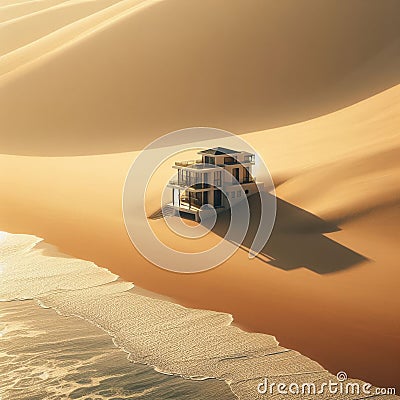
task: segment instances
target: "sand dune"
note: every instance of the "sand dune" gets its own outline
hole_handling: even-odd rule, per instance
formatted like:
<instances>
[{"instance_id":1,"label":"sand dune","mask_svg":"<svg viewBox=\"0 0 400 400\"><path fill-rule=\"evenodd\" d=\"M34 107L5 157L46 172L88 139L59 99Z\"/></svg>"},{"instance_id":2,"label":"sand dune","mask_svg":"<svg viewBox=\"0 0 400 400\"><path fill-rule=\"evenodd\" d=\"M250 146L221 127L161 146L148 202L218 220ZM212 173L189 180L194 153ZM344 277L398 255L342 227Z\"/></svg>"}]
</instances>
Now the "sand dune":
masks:
<instances>
[{"instance_id":1,"label":"sand dune","mask_svg":"<svg viewBox=\"0 0 400 400\"><path fill-rule=\"evenodd\" d=\"M383 206L399 202L400 185L399 187L400 166L398 162L400 154L400 136L398 128L400 124L400 92L398 86L381 94L342 110L320 118L286 127L243 135L247 140L257 148L264 157L273 173L279 197L313 212L323 218L330 220L341 220Z\"/></svg>"},{"instance_id":2,"label":"sand dune","mask_svg":"<svg viewBox=\"0 0 400 400\"><path fill-rule=\"evenodd\" d=\"M14 3L4 4L6 5L0 4L0 22L2 22L23 16L42 10L49 8L58 4L65 2L65 0L41 0L37 1L27 1Z\"/></svg>"},{"instance_id":3,"label":"sand dune","mask_svg":"<svg viewBox=\"0 0 400 400\"><path fill-rule=\"evenodd\" d=\"M177 0L19 1L0 0L0 34L2 38L0 65L0 230L36 234L73 256L92 261L145 288L174 298L188 306L230 312L245 329L273 334L285 346L302 352L333 372L342 371L380 386L395 386L399 377L398 282L399 193L400 111L400 4L397 0L297 1L254 0L251 4L244 0ZM277 187L278 203L277 225L270 240L259 258L250 261L242 249L220 267L202 274L188 275L169 273L150 264L136 251L128 239L122 219L121 196L127 170L143 145L164 133L194 125L214 126L242 134L267 162ZM193 243L176 240L161 219L151 224L165 242L193 249ZM162 180L156 180L148 195L149 213L156 210ZM207 246L221 239L218 229L197 246ZM164 165L159 176L168 176L171 165Z\"/></svg>"},{"instance_id":4,"label":"sand dune","mask_svg":"<svg viewBox=\"0 0 400 400\"><path fill-rule=\"evenodd\" d=\"M400 112L400 85L369 99L334 113L306 122L277 129L244 135L266 160L276 182L281 182L277 189L279 197L277 227L265 252L266 258L249 261L246 252L241 250L219 268L201 274L183 275L166 272L148 263L132 246L126 234L121 215L121 194L126 173L137 152L130 153L73 157L33 157L4 155L0 157L0 185L1 191L0 230L35 234L60 247L62 251L106 266L126 279L135 281L140 286L177 299L185 305L229 312L246 329L274 334L283 345L295 349L316 360L331 371L345 370L350 375L384 386L392 386L397 383L399 350L398 321L399 299L396 295L398 278L397 239L399 234L398 187L399 176L397 150L400 145L400 139L397 129ZM159 219L152 223L155 230L169 243L174 239ZM210 235L209 244L218 239L217 233ZM335 224L341 219L346 221L340 225Z\"/></svg>"},{"instance_id":5,"label":"sand dune","mask_svg":"<svg viewBox=\"0 0 400 400\"><path fill-rule=\"evenodd\" d=\"M300 204L304 207L329 220L338 220L342 222L351 217L368 212L373 209L400 203L400 166L398 161L400 157L400 146L392 150L380 153L367 157L353 158L349 157L337 165L329 164L289 180L279 187L278 193L280 197L288 199L293 203Z\"/></svg>"},{"instance_id":6,"label":"sand dune","mask_svg":"<svg viewBox=\"0 0 400 400\"><path fill-rule=\"evenodd\" d=\"M93 154L137 150L162 133L187 126L214 126L241 133L283 125L325 114L368 97L398 83L400 66L399 46L400 4L397 0L343 2L311 0L303 2L254 0L250 7L245 0L143 1L125 0L95 12L94 7L103 7L107 2L54 3L52 7L44 1L26 2L1 8L3 20L14 19L0 28L6 35L4 49L11 50L0 59L0 117L3 135L0 152L11 154L50 155ZM25 28L30 30L31 43L22 32ZM12 14L9 7L19 9ZM84 17L91 9L93 14Z\"/></svg>"},{"instance_id":7,"label":"sand dune","mask_svg":"<svg viewBox=\"0 0 400 400\"><path fill-rule=\"evenodd\" d=\"M98 29L105 23L128 10L133 11L142 4L149 4L149 1L137 0L121 0L108 7L103 2L89 3L83 3L63 4L26 17L10 21L1 25L4 34L7 34L8 40L4 43L5 48L15 48L2 56L0 67L0 76L11 72L15 73L17 69L43 57L57 50L61 51L65 47L77 41L94 30ZM82 13L87 14L90 10L90 5L94 6L100 10L85 17ZM18 40L27 42L17 48ZM29 28L30 34L22 31ZM18 37L19 32L23 37ZM24 70L18 72L24 73Z\"/></svg>"},{"instance_id":8,"label":"sand dune","mask_svg":"<svg viewBox=\"0 0 400 400\"><path fill-rule=\"evenodd\" d=\"M0 36L8 39L0 41L0 54L4 54L33 42L61 28L66 25L92 14L119 1L117 0L88 0L86 1L63 2L52 7L48 8L4 22L0 26Z\"/></svg>"}]
</instances>

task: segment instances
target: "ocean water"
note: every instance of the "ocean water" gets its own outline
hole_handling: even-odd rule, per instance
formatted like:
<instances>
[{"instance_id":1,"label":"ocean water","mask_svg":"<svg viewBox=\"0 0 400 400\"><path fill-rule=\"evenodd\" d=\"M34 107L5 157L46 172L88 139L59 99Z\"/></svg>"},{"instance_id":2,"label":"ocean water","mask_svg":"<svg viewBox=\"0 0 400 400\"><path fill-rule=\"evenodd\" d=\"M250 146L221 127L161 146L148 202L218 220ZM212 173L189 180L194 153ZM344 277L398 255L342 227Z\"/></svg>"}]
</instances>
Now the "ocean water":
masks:
<instances>
[{"instance_id":1,"label":"ocean water","mask_svg":"<svg viewBox=\"0 0 400 400\"><path fill-rule=\"evenodd\" d=\"M0 396L1 400L84 399L90 400L155 399L214 399L229 400L235 398L225 382L216 380L196 381L158 373L152 367L128 362L126 353L114 346L109 335L86 321L75 317L62 317L52 310L41 308L33 301L0 302Z\"/></svg>"},{"instance_id":2,"label":"ocean water","mask_svg":"<svg viewBox=\"0 0 400 400\"><path fill-rule=\"evenodd\" d=\"M265 395L257 391L258 384L264 380L300 385L311 382L318 385L336 378L317 363L295 351L281 347L273 336L255 333L247 333L232 325L232 315L204 310L189 309L168 301L146 296L131 283L123 281L109 271L90 262L71 258L51 257L35 246L42 240L34 236L0 233L0 290L1 330L0 365L1 399L135 399L231 399L234 393L239 399L266 399ZM359 394L333 395L325 392L313 398L359 399ZM306 396L274 393L266 395L275 399L310 398Z\"/></svg>"}]
</instances>

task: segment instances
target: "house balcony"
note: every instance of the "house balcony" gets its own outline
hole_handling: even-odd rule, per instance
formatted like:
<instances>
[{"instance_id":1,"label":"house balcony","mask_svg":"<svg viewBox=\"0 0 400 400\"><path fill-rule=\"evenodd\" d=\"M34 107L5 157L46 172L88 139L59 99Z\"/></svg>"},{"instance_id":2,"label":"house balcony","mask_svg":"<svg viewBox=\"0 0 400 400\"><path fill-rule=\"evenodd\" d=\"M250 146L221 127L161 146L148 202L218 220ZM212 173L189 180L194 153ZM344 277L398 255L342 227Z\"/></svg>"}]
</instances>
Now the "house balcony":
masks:
<instances>
[{"instance_id":1,"label":"house balcony","mask_svg":"<svg viewBox=\"0 0 400 400\"><path fill-rule=\"evenodd\" d=\"M226 165L235 165L240 164L240 162L236 160L232 160L230 161L225 161L222 163L216 164L221 167L222 167Z\"/></svg>"},{"instance_id":2,"label":"house balcony","mask_svg":"<svg viewBox=\"0 0 400 400\"><path fill-rule=\"evenodd\" d=\"M178 180L174 179L169 181L168 186L178 188L194 191L208 189L212 187L213 186L207 183L195 183L192 181Z\"/></svg>"},{"instance_id":3,"label":"house balcony","mask_svg":"<svg viewBox=\"0 0 400 400\"><path fill-rule=\"evenodd\" d=\"M176 161L175 164L176 166L181 167L188 167L193 166L197 164L202 164L202 160L200 159L196 159L198 160L192 160L180 161Z\"/></svg>"},{"instance_id":4,"label":"house balcony","mask_svg":"<svg viewBox=\"0 0 400 400\"><path fill-rule=\"evenodd\" d=\"M249 177L251 178L247 178L243 179L243 182L241 184L255 183L256 181L256 177Z\"/></svg>"},{"instance_id":5,"label":"house balcony","mask_svg":"<svg viewBox=\"0 0 400 400\"><path fill-rule=\"evenodd\" d=\"M225 181L224 186L235 186L249 184L257 182L255 177L249 177L251 178L246 178L242 180L242 182L226 182Z\"/></svg>"},{"instance_id":6,"label":"house balcony","mask_svg":"<svg viewBox=\"0 0 400 400\"><path fill-rule=\"evenodd\" d=\"M177 168L181 168L204 169L208 169L212 168L228 166L237 165L255 165L255 161L252 159L248 159L241 161L235 159L227 161L226 159L223 163L214 164L206 163L203 160L199 159L198 160L194 160L176 161L174 167Z\"/></svg>"},{"instance_id":7,"label":"house balcony","mask_svg":"<svg viewBox=\"0 0 400 400\"><path fill-rule=\"evenodd\" d=\"M181 196L180 207L183 208L193 209L192 208L199 210L202 205L203 205L201 201L198 199L194 197Z\"/></svg>"}]
</instances>

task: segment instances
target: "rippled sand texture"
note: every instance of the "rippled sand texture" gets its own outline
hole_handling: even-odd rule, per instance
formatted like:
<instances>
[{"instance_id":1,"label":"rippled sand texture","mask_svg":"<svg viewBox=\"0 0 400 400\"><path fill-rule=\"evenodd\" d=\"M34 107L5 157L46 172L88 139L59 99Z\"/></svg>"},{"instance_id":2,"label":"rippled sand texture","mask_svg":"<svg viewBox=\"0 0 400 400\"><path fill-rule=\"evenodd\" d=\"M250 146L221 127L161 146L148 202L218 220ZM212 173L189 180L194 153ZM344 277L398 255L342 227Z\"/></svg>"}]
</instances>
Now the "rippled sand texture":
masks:
<instances>
[{"instance_id":1,"label":"rippled sand texture","mask_svg":"<svg viewBox=\"0 0 400 400\"><path fill-rule=\"evenodd\" d=\"M126 354L113 345L109 335L85 321L75 317L69 318L61 317L53 311L40 308L32 300L22 302L0 302L0 372L1 376L0 397L4 400L54 400L67 399L128 400L138 399L149 400L160 399L195 400L206 400L214 397L223 400L232 400L236 398L225 383L217 380L195 381L158 373L149 367L128 362Z\"/></svg>"},{"instance_id":2,"label":"rippled sand texture","mask_svg":"<svg viewBox=\"0 0 400 400\"><path fill-rule=\"evenodd\" d=\"M257 385L264 377L301 384L307 382L322 383L334 378L317 363L292 350L281 347L274 337L263 334L247 333L231 325L232 317L227 314L186 308L176 304L136 294L131 283L110 280L107 271L80 260L44 256L41 250L31 249L39 239L25 235L2 234L0 258L4 279L0 285L0 299L4 301L20 298L35 298L45 307L51 307L64 316L78 316L101 328L112 336L116 345L128 352L130 360L153 366L159 371L194 379L215 378L226 381L237 396L242 399L265 398L257 392ZM357 399L356 395L341 395L336 398ZM35 375L47 376L47 371L33 371ZM81 286L71 288L69 284L72 280ZM35 281L45 281L46 285L35 285ZM39 332L46 332L45 326L41 325ZM289 398L294 396L282 395L276 398ZM319 398L330 398L327 393ZM89 379L83 372L82 379ZM81 279L73 279L78 273ZM19 373L11 368L12 374ZM30 334L37 335L34 329Z\"/></svg>"}]
</instances>

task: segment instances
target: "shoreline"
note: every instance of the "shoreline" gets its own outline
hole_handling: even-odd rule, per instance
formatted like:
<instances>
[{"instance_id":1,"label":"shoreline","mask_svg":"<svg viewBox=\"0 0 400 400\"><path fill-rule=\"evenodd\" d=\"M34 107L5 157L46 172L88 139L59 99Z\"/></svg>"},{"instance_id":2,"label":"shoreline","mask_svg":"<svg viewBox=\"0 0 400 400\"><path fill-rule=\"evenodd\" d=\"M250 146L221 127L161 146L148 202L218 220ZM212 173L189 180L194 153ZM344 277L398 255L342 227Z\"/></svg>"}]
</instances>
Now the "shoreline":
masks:
<instances>
[{"instance_id":1,"label":"shoreline","mask_svg":"<svg viewBox=\"0 0 400 400\"><path fill-rule=\"evenodd\" d=\"M338 2L334 0L299 2L257 1L252 8L246 1L162 0L0 0L0 73L0 113L2 124L0 155L0 299L33 300L41 307L81 318L128 355L128 360L152 366L142 383L139 368L134 374L133 397L200 400L207 399L230 400L230 391L244 400L253 400L259 378L290 379L323 381L340 373L381 388L395 388L400 395L400 256L400 0ZM196 204L226 202L215 190L229 184L228 199L247 199L250 218L234 219L234 209L219 214L210 232L193 239L174 231L158 211L163 205L192 199L179 176L187 183L202 176L207 185L194 187ZM31 396L27 374L1 352L0 363L9 387L20 385L16 397L55 399L64 392L62 384L52 386L54 397ZM272 231L252 190L238 191L233 183L238 177L243 190L250 180L262 183L274 207L275 221ZM209 376L229 383L229 391L218 381L194 390L195 397L179 379L159 378L166 373L177 375ZM22 307L13 321L18 329L27 314L33 326L62 327L63 323ZM181 160L195 160L209 152L214 166L223 165L236 177L227 181L207 168L196 169ZM31 369L36 367L23 346L29 323L19 339L10 334L6 340L12 354L26 356ZM42 361L48 354L45 338L39 338L37 354ZM70 349L61 346L54 360L62 365ZM130 383L116 380L110 386L124 391ZM245 236L228 242L237 225ZM115 398L102 392L104 384L99 380L98 399ZM61 340L57 333L69 335L61 328L45 336ZM228 149L233 158L218 157L220 148ZM212 266L221 261L217 267L193 273L202 264ZM251 260L251 247L259 241L259 252ZM79 336L78 320L67 329ZM12 247L1 247L4 236ZM247 149L251 156L242 159L241 153ZM79 378L71 377L72 385L79 385Z\"/></svg>"},{"instance_id":2,"label":"shoreline","mask_svg":"<svg viewBox=\"0 0 400 400\"><path fill-rule=\"evenodd\" d=\"M33 398L55 400L62 398L80 398L84 396L104 400L111 398L129 399L143 396L147 398L170 398L172 388L177 390L177 399L185 399L189 396L194 400L205 400L215 395L222 400L232 400L236 399L226 382L214 380L202 382L191 379L182 379L178 376L164 374L145 364L134 363L127 360L127 353L115 345L108 333L82 318L60 316L55 309L39 307L35 300L2 302L0 320L0 333L2 333L3 355L7 354L7 358L0 358L0 370L5 373L5 378L0 390L0 395L5 399L14 399L29 400ZM10 360L24 364L24 375L33 377L29 382L14 383L14 379L22 374L17 366L9 365ZM31 338L28 342L24 342L27 335ZM49 351L42 351L44 346Z\"/></svg>"},{"instance_id":3,"label":"shoreline","mask_svg":"<svg viewBox=\"0 0 400 400\"><path fill-rule=\"evenodd\" d=\"M107 334L114 345L127 354L128 361L149 366L155 371L167 375L173 375L192 380L206 380L211 379L223 381L228 385L232 393L238 398L249 398L247 394L243 397L237 392L238 388L234 389L238 383L233 379L224 378L212 375L180 373L161 366L163 364L153 363L143 360L121 341L120 332L107 329L104 324L86 316L81 308L84 305L90 304L85 301L84 303L77 302L77 308L71 307L77 297L86 292L97 291L107 293L107 288L114 288L117 294L128 296L132 299L144 298L147 303L150 299L156 306L161 304L165 307L172 307L175 311L179 310L185 314L190 314L209 315L212 319L216 317L221 320L223 326L230 331L243 336L242 340L247 337L250 345L254 334L243 332L232 326L233 316L229 314L213 312L208 310L190 309L177 303L171 303L171 299L157 294L141 288L136 288L133 283L124 281L119 277L111 273L112 279L108 279L99 285L91 286L83 283L81 288L69 289L64 289L58 284L52 290L50 286L45 288L41 287L38 293L21 297L2 298L1 301L5 302L20 301L29 301L33 300L37 305L43 309L53 310L59 316L79 318L95 326ZM78 261L83 261L84 270L88 262L83 260L77 260L60 252L55 246L46 244L43 239L35 236L23 234L13 234L6 232L2 232L6 247L6 252L2 257L4 258L6 287L8 282L12 284L13 271L9 268L15 268L18 263L23 262L29 267L30 262L36 264L42 260L43 265L48 260L57 261L62 264L69 260ZM249 363L255 355L245 346L245 351L240 358L249 357ZM276 339L268 335L262 334L256 334L256 336L268 341L272 340L278 346ZM18 287L18 292L25 291L29 292L30 282L24 282L22 287ZM110 273L106 268L95 266L101 273L105 272ZM217 327L204 325L204 329L211 329L210 333ZM0 289L6 294L8 289L3 285L2 289L0 284ZM138 324L147 325L146 318ZM18 238L22 239L22 247L18 245ZM301 359L307 360L315 364L313 361L299 355ZM161 361L162 353L155 357ZM166 323L170 323L170 320L160 319ZM320 373L327 373L321 367ZM49 271L51 276L54 276L54 271ZM12 246L8 245L8 240L11 240ZM57 302L57 297L61 298L61 302ZM282 349L286 352L292 352L288 349ZM38 270L44 271L41 265ZM186 335L186 330L184 329L182 334ZM62 298L68 299L67 304ZM41 277L40 273L34 276ZM5 246L1 242L0 246ZM15 274L15 279L19 276ZM24 243L26 239L28 244ZM10 247L7 251L7 245ZM32 259L32 261L23 261ZM250 398L254 398L251 394Z\"/></svg>"},{"instance_id":4,"label":"shoreline","mask_svg":"<svg viewBox=\"0 0 400 400\"><path fill-rule=\"evenodd\" d=\"M83 314L68 311L70 306L68 304L66 310L62 301L58 307L52 298L63 297L63 292L51 294L51 292L42 294L37 297L32 297L39 306L52 309L57 312L60 316L71 316L81 318L98 327L108 334L116 346L128 354L128 360L150 366L156 371L168 375L177 375L185 378L196 379L200 378L198 374L190 375L182 373L173 372L158 365L140 361L133 353L120 342L116 334L110 330L107 330L102 324L83 316ZM123 285L121 294L137 296L147 298L160 304L163 303L176 309L184 310L186 312L192 312L207 313L221 316L226 320L225 325L227 328L232 327L232 329L240 329L233 325L234 317L230 314L221 313L210 310L189 309L185 306L175 302L171 303L172 299L147 290L136 287L131 283L123 281L120 277L116 276L113 280L104 283L99 287L88 287L88 289L77 289L72 292L78 295L80 291L86 291L94 289L102 290L107 287ZM35 244L30 251L39 250L39 253L48 253L43 257L64 260L63 254L53 247L49 256L49 246L41 245L43 239ZM241 333L245 335L255 335L273 339L278 347L277 339L269 335L256 333L251 333L247 331ZM206 379L213 379L222 380L218 376L206 375L201 377L201 380ZM232 388L234 381L222 379L229 385L233 393L238 396L237 392ZM106 268L95 266L100 270L110 272ZM302 359L308 360L313 363L315 362L307 357L301 356ZM321 366L320 373L328 373ZM286 351L293 351L288 349L283 349Z\"/></svg>"},{"instance_id":5,"label":"shoreline","mask_svg":"<svg viewBox=\"0 0 400 400\"><path fill-rule=\"evenodd\" d=\"M0 175L3 199L0 211L1 229L12 232L25 232L39 236L54 244L64 253L104 266L125 280L134 282L138 286L174 299L184 306L223 312L233 315L236 322L247 331L273 334L283 346L297 349L332 372L345 370L349 376L357 376L380 387L396 386L400 372L399 321L400 299L397 295L399 274L397 252L400 222L398 210L398 133L395 129L398 118L399 90L399 86L341 111L307 122L274 130L243 135L268 163L272 176L289 176L276 190L279 201L276 228L272 234L265 253L274 257L272 262L255 259L249 261L246 253L239 249L229 260L217 268L203 273L185 275L168 272L152 265L137 252L129 240L122 218L121 197L126 174L137 153L73 157L46 157L0 156L0 168L11 172ZM194 242L175 241L170 231L155 221L160 239L171 246L182 245L183 250L196 250ZM171 167L167 164L155 186L148 190L149 207L159 205L159 194ZM206 243L207 248L221 237L210 233ZM396 205L382 207L390 201ZM334 221L346 221L338 226ZM373 124L369 118L375 114Z\"/></svg>"},{"instance_id":6,"label":"shoreline","mask_svg":"<svg viewBox=\"0 0 400 400\"><path fill-rule=\"evenodd\" d=\"M376 356L382 361L380 353L391 344L386 340L380 340L377 349L369 347L366 353L357 352L355 345L362 351L364 343L368 342L382 334L382 324L369 325L374 331L365 336L365 329L359 330L353 309L335 304L341 314L340 325L332 325L332 319L328 319L322 302L315 303L312 296L308 295L310 311L304 315L305 297L299 304L297 287L292 285L288 286L284 274L275 268L265 269L261 262L256 261L251 276L247 274L237 287L238 280L228 279L226 289L233 283L234 294L221 288L218 283L230 276L234 276L231 271L237 270L240 259L247 260L247 253L239 251L230 262L206 273L192 274L196 276L182 276L164 271L147 263L143 257L139 255L131 259L133 247L123 230L122 240L127 258L118 262L114 257L114 252L110 253L111 259L101 262L104 253L99 255L96 248L83 259L93 259L96 264L102 266L109 265L109 270L126 281L133 281L145 291L156 293L155 297L159 296L156 291L160 292L162 298L172 299L174 303L186 307L221 312L232 315L234 319L233 325L239 327L246 332L272 334L283 346L297 349L311 359L316 360L327 369L335 372L345 370L350 377L360 376L357 371L377 370L376 358L370 351L375 351ZM283 319L282 314L275 311L277 297L286 300L279 305L281 309L291 310L292 316L297 314L296 309L300 304L304 320L316 321L315 308L320 309L319 318L322 318L319 331L329 332L329 342L321 335L316 336L312 328L302 323L298 326L301 330L292 331L297 319L289 316ZM396 381L379 368L381 374L374 372L371 380L364 372L363 379L380 387L392 387ZM343 340L344 323L354 331L347 345ZM248 303L244 308L238 295L244 291L248 294ZM65 249L66 242L60 253L77 254L77 248ZM290 273L294 278L304 275L301 269ZM391 359L396 363L396 351L390 346ZM134 268L122 267L130 258L133 262ZM213 295L215 284L219 287L218 297ZM368 313L368 318L380 311L371 309ZM391 375L397 374L396 366L392 363ZM342 351L331 353L334 346L339 346ZM121 236L117 234L113 235L115 244ZM266 290L268 295L263 298L259 295ZM313 274L313 279L320 281L321 277ZM155 279L155 276L163 276L165 280ZM271 284L271 279L275 279L275 288ZM370 362L365 364L360 355ZM333 235L343 235L343 230ZM336 358L336 367L331 361ZM329 358L323 352L326 348ZM84 249L79 242L79 249ZM300 332L305 329L306 335ZM347 321L343 317L351 318ZM336 279L341 279L339 274ZM390 359L385 362L390 364ZM286 287L282 286L286 281ZM260 286L263 281L265 285Z\"/></svg>"}]
</instances>

